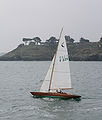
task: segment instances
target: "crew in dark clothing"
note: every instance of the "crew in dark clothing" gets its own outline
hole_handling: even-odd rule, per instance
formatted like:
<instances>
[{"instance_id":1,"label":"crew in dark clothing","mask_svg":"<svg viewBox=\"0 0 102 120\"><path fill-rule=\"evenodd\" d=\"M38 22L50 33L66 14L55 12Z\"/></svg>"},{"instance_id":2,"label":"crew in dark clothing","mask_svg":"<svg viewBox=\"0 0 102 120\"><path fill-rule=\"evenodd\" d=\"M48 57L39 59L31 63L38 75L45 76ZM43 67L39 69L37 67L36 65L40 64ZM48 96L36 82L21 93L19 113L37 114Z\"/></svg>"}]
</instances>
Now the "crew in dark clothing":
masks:
<instances>
[{"instance_id":1,"label":"crew in dark clothing","mask_svg":"<svg viewBox=\"0 0 102 120\"><path fill-rule=\"evenodd\" d=\"M56 92L58 93L62 93L61 89L57 89Z\"/></svg>"},{"instance_id":2,"label":"crew in dark clothing","mask_svg":"<svg viewBox=\"0 0 102 120\"><path fill-rule=\"evenodd\" d=\"M62 90L61 89L57 89L56 92L59 93L64 94L68 94L66 92L62 92Z\"/></svg>"}]
</instances>

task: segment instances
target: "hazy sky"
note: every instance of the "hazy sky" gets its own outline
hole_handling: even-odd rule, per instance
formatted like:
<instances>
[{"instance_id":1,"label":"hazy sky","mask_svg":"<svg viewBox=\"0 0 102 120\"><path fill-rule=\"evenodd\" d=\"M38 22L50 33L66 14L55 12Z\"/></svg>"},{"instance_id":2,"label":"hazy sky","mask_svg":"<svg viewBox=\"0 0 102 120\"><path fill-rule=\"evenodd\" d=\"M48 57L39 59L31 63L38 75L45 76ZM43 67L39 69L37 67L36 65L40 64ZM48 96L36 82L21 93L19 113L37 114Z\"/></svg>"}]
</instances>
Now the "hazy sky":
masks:
<instances>
[{"instance_id":1,"label":"hazy sky","mask_svg":"<svg viewBox=\"0 0 102 120\"><path fill-rule=\"evenodd\" d=\"M0 52L6 52L11 50L15 48L21 43L22 43L22 38L24 37L28 37L32 38L37 36L44 40L48 39L52 36L54 36L58 38L61 28L64 27L64 31L66 35L70 35L72 37L77 41L79 41L80 37L84 37L90 39L90 41L98 41L99 39L102 35L102 0L0 0Z\"/></svg>"}]
</instances>

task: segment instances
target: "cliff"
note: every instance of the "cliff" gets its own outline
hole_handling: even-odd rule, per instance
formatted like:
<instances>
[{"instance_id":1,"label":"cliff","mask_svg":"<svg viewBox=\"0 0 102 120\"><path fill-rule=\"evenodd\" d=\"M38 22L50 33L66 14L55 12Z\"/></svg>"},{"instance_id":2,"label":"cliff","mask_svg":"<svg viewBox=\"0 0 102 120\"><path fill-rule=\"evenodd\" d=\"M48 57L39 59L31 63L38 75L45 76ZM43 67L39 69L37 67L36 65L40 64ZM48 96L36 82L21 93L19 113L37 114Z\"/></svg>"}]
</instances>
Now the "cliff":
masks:
<instances>
[{"instance_id":1,"label":"cliff","mask_svg":"<svg viewBox=\"0 0 102 120\"><path fill-rule=\"evenodd\" d=\"M0 61L34 61L32 60L43 61L52 60L54 54L56 50L57 45L37 45L33 44L25 45L22 44L20 45L15 49L0 57ZM71 61L102 61L102 43L100 42L87 42L83 43L80 42L76 43L71 43L67 44L68 49L69 53L69 57Z\"/></svg>"}]
</instances>

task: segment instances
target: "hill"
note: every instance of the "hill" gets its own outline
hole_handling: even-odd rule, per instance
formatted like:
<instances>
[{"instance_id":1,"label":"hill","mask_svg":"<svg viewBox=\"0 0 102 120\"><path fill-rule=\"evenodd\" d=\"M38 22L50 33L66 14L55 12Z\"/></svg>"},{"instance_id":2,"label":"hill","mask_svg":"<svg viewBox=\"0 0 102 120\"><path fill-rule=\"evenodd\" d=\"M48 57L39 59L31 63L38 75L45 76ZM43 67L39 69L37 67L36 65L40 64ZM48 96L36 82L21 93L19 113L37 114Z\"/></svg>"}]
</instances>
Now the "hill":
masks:
<instances>
[{"instance_id":1,"label":"hill","mask_svg":"<svg viewBox=\"0 0 102 120\"><path fill-rule=\"evenodd\" d=\"M22 44L20 45L15 49L2 56L0 56L0 61L31 61L35 60L40 61L45 61L52 60L54 54L56 50L57 45L56 44L54 45L38 45L32 44L26 45ZM68 49L69 53L69 57L71 61L102 61L102 43L100 42L86 42L80 43L82 42L78 42L76 43L71 43L67 44Z\"/></svg>"}]
</instances>

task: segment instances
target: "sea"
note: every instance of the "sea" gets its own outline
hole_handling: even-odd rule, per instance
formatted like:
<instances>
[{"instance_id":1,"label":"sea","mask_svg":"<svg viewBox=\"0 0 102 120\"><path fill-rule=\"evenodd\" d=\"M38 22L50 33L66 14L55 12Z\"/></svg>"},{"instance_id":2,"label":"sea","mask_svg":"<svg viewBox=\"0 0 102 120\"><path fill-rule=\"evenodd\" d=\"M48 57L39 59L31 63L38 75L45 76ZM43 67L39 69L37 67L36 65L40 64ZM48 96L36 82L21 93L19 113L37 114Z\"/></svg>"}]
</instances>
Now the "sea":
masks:
<instances>
[{"instance_id":1,"label":"sea","mask_svg":"<svg viewBox=\"0 0 102 120\"><path fill-rule=\"evenodd\" d=\"M102 62L79 62L72 61L70 62L70 66L72 85L73 89L72 90L68 90L65 92L80 95L82 95L81 100L76 100L72 99L66 100L59 99L39 98L33 98L31 94L29 93L32 91L39 91L40 88L47 71L51 62L49 61L0 61L0 120L102 120Z\"/></svg>"}]
</instances>

